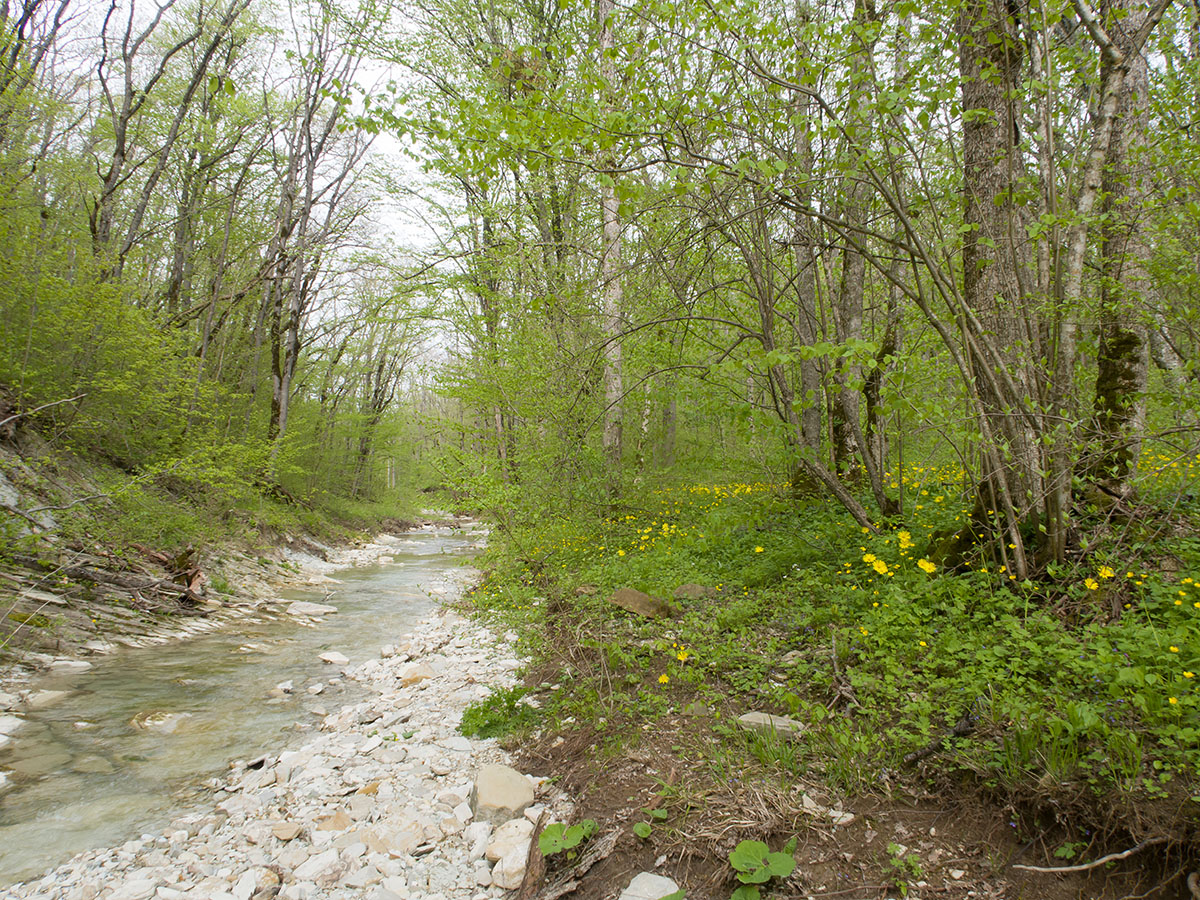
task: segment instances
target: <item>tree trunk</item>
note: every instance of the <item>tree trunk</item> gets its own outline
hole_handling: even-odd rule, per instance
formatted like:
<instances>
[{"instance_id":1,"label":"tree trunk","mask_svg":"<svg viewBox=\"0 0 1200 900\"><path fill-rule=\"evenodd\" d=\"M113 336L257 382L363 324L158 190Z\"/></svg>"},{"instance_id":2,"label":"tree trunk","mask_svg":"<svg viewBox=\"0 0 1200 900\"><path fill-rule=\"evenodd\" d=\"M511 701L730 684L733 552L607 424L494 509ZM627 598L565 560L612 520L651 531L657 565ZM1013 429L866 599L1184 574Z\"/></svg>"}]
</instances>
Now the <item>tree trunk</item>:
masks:
<instances>
[{"instance_id":1,"label":"tree trunk","mask_svg":"<svg viewBox=\"0 0 1200 900\"><path fill-rule=\"evenodd\" d=\"M1153 289L1146 265L1151 254L1141 224L1147 199L1147 179L1142 158L1149 126L1149 80L1146 60L1141 53L1132 52L1131 40L1146 19L1146 8L1126 0L1110 0L1105 17L1109 34L1128 61L1129 67L1120 91L1102 184L1104 201L1100 341L1096 382L1095 417L1098 444L1090 467L1092 476L1105 491L1124 499L1132 494L1131 480L1136 471L1145 422L1149 353L1149 338L1145 305L1153 302Z\"/></svg>"},{"instance_id":2,"label":"tree trunk","mask_svg":"<svg viewBox=\"0 0 1200 900\"><path fill-rule=\"evenodd\" d=\"M621 275L621 225L614 172L603 176L601 192L602 228L602 246L600 276L602 286L603 380L605 410L603 420L602 445L607 465L610 492L615 493L619 483L622 452L622 398L623 392L621 338L623 297ZM609 54L614 46L613 28L614 0L597 0L597 15L600 32L599 46L601 79L606 96L603 105L608 108L615 78Z\"/></svg>"}]
</instances>

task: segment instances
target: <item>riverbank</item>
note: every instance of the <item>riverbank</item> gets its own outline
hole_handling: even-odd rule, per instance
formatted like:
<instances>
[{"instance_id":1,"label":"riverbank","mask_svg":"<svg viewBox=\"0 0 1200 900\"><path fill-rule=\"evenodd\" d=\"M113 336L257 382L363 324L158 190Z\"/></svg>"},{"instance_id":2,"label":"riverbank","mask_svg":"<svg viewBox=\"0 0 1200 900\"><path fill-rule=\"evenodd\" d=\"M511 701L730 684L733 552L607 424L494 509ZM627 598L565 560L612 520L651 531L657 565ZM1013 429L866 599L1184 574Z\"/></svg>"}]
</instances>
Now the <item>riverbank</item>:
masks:
<instances>
[{"instance_id":1,"label":"riverbank","mask_svg":"<svg viewBox=\"0 0 1200 900\"><path fill-rule=\"evenodd\" d=\"M280 591L302 588L334 590L339 582L332 575L340 570L390 561L409 532L428 533L440 528L460 529L474 524L468 517L433 514L422 520L405 524L394 532L377 534L373 539L356 538L343 545L325 543L309 535L285 535L271 548L228 547L196 556L194 587L198 602L185 608L156 607L134 601L134 594L79 599L68 590L47 590L52 582L44 579L45 587L20 586L5 603L8 620L20 620L21 627L0 644L0 711L17 709L26 701L30 683L40 675L71 674L89 670L93 662L122 648L145 648L182 640L256 620L288 606L279 600Z\"/></svg>"},{"instance_id":2,"label":"riverbank","mask_svg":"<svg viewBox=\"0 0 1200 900\"><path fill-rule=\"evenodd\" d=\"M327 713L313 737L297 749L234 764L228 775L212 782L210 809L175 820L161 834L147 834L116 848L86 852L41 878L0 892L4 898L66 898L70 900L133 900L193 898L247 900L277 896L290 900L432 897L484 900L517 886L534 819L543 808L555 819L568 820L572 804L537 772L516 785L518 807L503 811L490 788L478 783L482 769L510 762L495 740L469 740L456 731L464 708L513 683L523 662L514 651L515 632L499 635L450 611L441 611L367 662L347 668L333 652L329 677L352 679L370 692L368 698ZM293 685L286 688L304 697L313 685ZM524 823L498 828L509 816Z\"/></svg>"}]
</instances>

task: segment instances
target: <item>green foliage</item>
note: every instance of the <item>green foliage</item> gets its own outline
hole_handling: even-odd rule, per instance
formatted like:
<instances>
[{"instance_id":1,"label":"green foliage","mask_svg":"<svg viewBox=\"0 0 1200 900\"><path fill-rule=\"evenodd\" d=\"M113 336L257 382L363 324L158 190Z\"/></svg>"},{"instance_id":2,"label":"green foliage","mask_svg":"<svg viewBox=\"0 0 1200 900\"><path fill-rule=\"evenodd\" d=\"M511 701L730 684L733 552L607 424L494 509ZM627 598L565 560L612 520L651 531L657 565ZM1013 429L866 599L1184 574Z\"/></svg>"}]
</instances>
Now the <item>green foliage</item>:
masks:
<instances>
[{"instance_id":1,"label":"green foliage","mask_svg":"<svg viewBox=\"0 0 1200 900\"><path fill-rule=\"evenodd\" d=\"M539 848L544 856L551 856L565 851L569 859L575 856L574 850L583 842L594 836L598 829L597 823L591 819L585 819L569 826L564 823L551 823L545 827L539 836Z\"/></svg>"},{"instance_id":2,"label":"green foliage","mask_svg":"<svg viewBox=\"0 0 1200 900\"><path fill-rule=\"evenodd\" d=\"M528 729L537 721L537 711L527 704L520 702L527 692L526 688L519 686L511 688L495 688L489 697L468 707L463 714L458 730L465 736L482 738L500 737Z\"/></svg>"},{"instance_id":3,"label":"green foliage","mask_svg":"<svg viewBox=\"0 0 1200 900\"><path fill-rule=\"evenodd\" d=\"M742 840L729 855L729 862L741 884L731 895L731 900L757 900L760 896L760 886L776 878L786 878L794 871L796 864L794 857L796 839L792 838L780 852L772 852L764 842L752 840Z\"/></svg>"},{"instance_id":4,"label":"green foliage","mask_svg":"<svg viewBox=\"0 0 1200 900\"><path fill-rule=\"evenodd\" d=\"M918 853L907 851L899 845L893 842L887 846L887 863L897 884L901 891L902 896L908 896L908 881L918 880L924 875Z\"/></svg>"}]
</instances>

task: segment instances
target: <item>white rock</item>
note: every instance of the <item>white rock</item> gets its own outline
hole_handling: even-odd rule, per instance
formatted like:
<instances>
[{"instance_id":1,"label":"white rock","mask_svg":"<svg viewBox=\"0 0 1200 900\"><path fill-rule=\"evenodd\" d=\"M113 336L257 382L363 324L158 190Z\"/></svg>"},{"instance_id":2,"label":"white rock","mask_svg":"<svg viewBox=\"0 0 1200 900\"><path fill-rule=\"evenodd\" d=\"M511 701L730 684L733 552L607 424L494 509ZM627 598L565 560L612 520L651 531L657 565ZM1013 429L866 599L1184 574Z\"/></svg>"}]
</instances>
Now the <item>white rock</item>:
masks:
<instances>
[{"instance_id":1,"label":"white rock","mask_svg":"<svg viewBox=\"0 0 1200 900\"><path fill-rule=\"evenodd\" d=\"M672 879L649 872L642 872L633 878L631 882L620 895L619 900L659 900L678 891L679 887Z\"/></svg>"},{"instance_id":2,"label":"white rock","mask_svg":"<svg viewBox=\"0 0 1200 900\"><path fill-rule=\"evenodd\" d=\"M25 724L25 720L19 717L10 715L0 716L0 735L12 735Z\"/></svg>"},{"instance_id":3,"label":"white rock","mask_svg":"<svg viewBox=\"0 0 1200 900\"><path fill-rule=\"evenodd\" d=\"M481 862L477 862L473 872L473 876L476 884L483 887L491 886L492 882L492 875L491 868L485 863Z\"/></svg>"},{"instance_id":4,"label":"white rock","mask_svg":"<svg viewBox=\"0 0 1200 900\"><path fill-rule=\"evenodd\" d=\"M248 900L256 889L256 880L252 872L246 871L236 882L231 892L236 900Z\"/></svg>"},{"instance_id":5,"label":"white rock","mask_svg":"<svg viewBox=\"0 0 1200 900\"><path fill-rule=\"evenodd\" d=\"M48 670L50 674L54 675L73 674L89 671L93 668L93 664L83 660L79 660L62 658L54 660L50 665Z\"/></svg>"},{"instance_id":6,"label":"white rock","mask_svg":"<svg viewBox=\"0 0 1200 900\"><path fill-rule=\"evenodd\" d=\"M39 710L49 708L63 701L72 692L63 690L39 690L29 693L25 698L25 707L31 710Z\"/></svg>"},{"instance_id":7,"label":"white rock","mask_svg":"<svg viewBox=\"0 0 1200 900\"><path fill-rule=\"evenodd\" d=\"M524 848L527 852L534 824L523 818L509 820L497 828L486 849L485 855L488 860L497 862L517 848Z\"/></svg>"},{"instance_id":8,"label":"white rock","mask_svg":"<svg viewBox=\"0 0 1200 900\"><path fill-rule=\"evenodd\" d=\"M476 779L471 799L472 808L477 818L494 823L499 823L520 815L534 800L533 785L525 776L508 766L490 764L482 767Z\"/></svg>"},{"instance_id":9,"label":"white rock","mask_svg":"<svg viewBox=\"0 0 1200 900\"><path fill-rule=\"evenodd\" d=\"M525 875L528 850L528 844L516 848L498 861L492 871L492 879L495 886L508 890L519 888Z\"/></svg>"},{"instance_id":10,"label":"white rock","mask_svg":"<svg viewBox=\"0 0 1200 900\"><path fill-rule=\"evenodd\" d=\"M284 693L292 693L294 689L294 681L289 679L276 685L276 689Z\"/></svg>"},{"instance_id":11,"label":"white rock","mask_svg":"<svg viewBox=\"0 0 1200 900\"><path fill-rule=\"evenodd\" d=\"M107 900L148 900L157 892L158 882L154 880L143 878L138 878L127 881L113 890L108 896Z\"/></svg>"},{"instance_id":12,"label":"white rock","mask_svg":"<svg viewBox=\"0 0 1200 900\"><path fill-rule=\"evenodd\" d=\"M328 849L310 858L296 868L293 874L298 881L313 880L330 871L339 863L339 853L337 849Z\"/></svg>"},{"instance_id":13,"label":"white rock","mask_svg":"<svg viewBox=\"0 0 1200 900\"><path fill-rule=\"evenodd\" d=\"M485 822L476 822L467 826L463 833L464 839L469 846L468 859L472 862L483 858L492 833L492 824Z\"/></svg>"},{"instance_id":14,"label":"white rock","mask_svg":"<svg viewBox=\"0 0 1200 900\"><path fill-rule=\"evenodd\" d=\"M320 654L319 659L329 664L342 666L349 663L349 658L337 651L331 651Z\"/></svg>"},{"instance_id":15,"label":"white rock","mask_svg":"<svg viewBox=\"0 0 1200 900\"><path fill-rule=\"evenodd\" d=\"M286 609L287 614L294 616L320 616L328 614L336 614L338 611L336 607L327 604L323 604L304 601L294 601Z\"/></svg>"}]
</instances>

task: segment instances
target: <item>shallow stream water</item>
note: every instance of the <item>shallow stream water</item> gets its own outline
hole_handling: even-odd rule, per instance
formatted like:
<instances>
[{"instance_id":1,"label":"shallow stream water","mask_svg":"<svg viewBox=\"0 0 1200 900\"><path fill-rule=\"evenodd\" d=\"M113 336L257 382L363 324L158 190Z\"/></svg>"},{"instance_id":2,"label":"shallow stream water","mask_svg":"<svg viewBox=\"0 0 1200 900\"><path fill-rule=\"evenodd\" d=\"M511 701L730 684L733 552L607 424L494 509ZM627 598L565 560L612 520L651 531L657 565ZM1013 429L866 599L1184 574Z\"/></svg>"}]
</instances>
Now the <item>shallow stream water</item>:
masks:
<instances>
[{"instance_id":1,"label":"shallow stream water","mask_svg":"<svg viewBox=\"0 0 1200 900\"><path fill-rule=\"evenodd\" d=\"M42 680L32 687L71 692L50 708L29 712L13 743L0 752L0 771L7 772L11 785L0 797L0 886L30 878L89 848L116 845L145 833L157 833L172 819L202 803L204 780L226 769L232 759L248 759L302 742L297 722L319 726L321 709L333 713L360 696L362 689L317 657L326 651L339 651L356 664L377 655L381 645L398 642L423 617L470 578L465 564L482 538L480 533L439 527L396 538L391 563L338 570L327 601L325 590L282 590L281 598L331 603L340 611L311 627L281 613L265 621L260 613L223 631L149 649L128 650L93 660L95 668L83 674ZM149 713L169 713L167 734L135 727L132 720ZM293 693L271 696L272 689L291 680ZM315 684L323 685L320 694L308 693Z\"/></svg>"}]
</instances>

